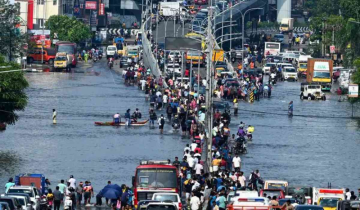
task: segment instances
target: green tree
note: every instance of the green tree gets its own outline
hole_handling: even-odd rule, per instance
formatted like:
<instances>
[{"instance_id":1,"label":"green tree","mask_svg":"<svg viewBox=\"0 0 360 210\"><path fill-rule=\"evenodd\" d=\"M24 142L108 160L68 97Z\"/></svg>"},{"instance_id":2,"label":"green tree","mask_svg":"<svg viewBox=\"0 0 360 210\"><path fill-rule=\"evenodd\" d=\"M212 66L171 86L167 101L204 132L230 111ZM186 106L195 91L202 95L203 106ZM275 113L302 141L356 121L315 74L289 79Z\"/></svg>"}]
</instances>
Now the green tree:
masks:
<instances>
[{"instance_id":1,"label":"green tree","mask_svg":"<svg viewBox=\"0 0 360 210\"><path fill-rule=\"evenodd\" d=\"M51 32L51 38L53 38L55 32L58 36L58 40L65 41L69 41L77 43L85 40L91 38L92 34L90 30L89 26L80 21L75 18L71 18L67 16L63 15L53 15L55 16L51 16L45 24L46 28L50 30Z\"/></svg>"},{"instance_id":2,"label":"green tree","mask_svg":"<svg viewBox=\"0 0 360 210\"><path fill-rule=\"evenodd\" d=\"M1 23L0 32L0 55L7 56L9 60L13 60L14 58L19 57L23 55L23 48L27 42L27 34L21 34L18 28L15 27L20 23L20 19L18 16L20 12L20 8L18 4L10 4L8 0L0 0L0 25Z\"/></svg>"},{"instance_id":3,"label":"green tree","mask_svg":"<svg viewBox=\"0 0 360 210\"><path fill-rule=\"evenodd\" d=\"M0 68L0 123L13 124L18 120L18 116L15 111L20 111L24 110L24 109L27 104L27 97L24 90L28 87L28 83L24 76L24 74L22 71L8 72L4 72L6 71L20 69L20 67L18 64L5 62L3 57L0 57L0 66L3 68Z\"/></svg>"}]
</instances>

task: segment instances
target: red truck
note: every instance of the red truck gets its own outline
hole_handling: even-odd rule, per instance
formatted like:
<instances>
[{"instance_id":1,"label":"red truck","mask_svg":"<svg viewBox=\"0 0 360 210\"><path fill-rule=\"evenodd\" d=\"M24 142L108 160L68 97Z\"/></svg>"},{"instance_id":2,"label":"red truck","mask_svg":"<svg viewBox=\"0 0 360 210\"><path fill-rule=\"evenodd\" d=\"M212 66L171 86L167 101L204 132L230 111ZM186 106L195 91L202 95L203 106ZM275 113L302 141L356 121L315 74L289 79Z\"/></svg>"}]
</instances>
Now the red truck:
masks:
<instances>
[{"instance_id":1,"label":"red truck","mask_svg":"<svg viewBox=\"0 0 360 210\"><path fill-rule=\"evenodd\" d=\"M51 48L46 48L42 50L41 48L36 48L33 50L31 50L27 57L28 63L31 64L29 63L40 62L43 58L43 63L48 63L49 65L53 65L55 57L56 56L55 49ZM43 57L42 55L43 53Z\"/></svg>"}]
</instances>

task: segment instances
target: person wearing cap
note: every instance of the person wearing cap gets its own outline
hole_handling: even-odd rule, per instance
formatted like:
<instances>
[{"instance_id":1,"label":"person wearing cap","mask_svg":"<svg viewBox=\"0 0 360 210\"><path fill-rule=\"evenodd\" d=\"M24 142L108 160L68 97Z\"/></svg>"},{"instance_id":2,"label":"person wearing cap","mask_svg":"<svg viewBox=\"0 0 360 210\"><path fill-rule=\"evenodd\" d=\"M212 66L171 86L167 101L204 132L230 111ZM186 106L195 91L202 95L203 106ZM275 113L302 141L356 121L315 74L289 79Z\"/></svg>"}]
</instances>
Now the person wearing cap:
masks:
<instances>
[{"instance_id":1,"label":"person wearing cap","mask_svg":"<svg viewBox=\"0 0 360 210\"><path fill-rule=\"evenodd\" d=\"M69 180L67 181L70 183L70 187L74 188L75 190L76 186L76 180L73 175L71 175Z\"/></svg>"}]
</instances>

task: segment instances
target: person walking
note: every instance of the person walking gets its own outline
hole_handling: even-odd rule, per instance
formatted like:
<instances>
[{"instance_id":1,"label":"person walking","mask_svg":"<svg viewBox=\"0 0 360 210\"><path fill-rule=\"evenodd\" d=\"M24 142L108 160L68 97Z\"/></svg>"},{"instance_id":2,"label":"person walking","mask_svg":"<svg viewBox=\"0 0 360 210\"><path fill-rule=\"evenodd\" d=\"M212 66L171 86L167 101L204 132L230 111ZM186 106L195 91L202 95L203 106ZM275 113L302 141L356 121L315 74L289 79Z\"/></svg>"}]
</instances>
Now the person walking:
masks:
<instances>
[{"instance_id":1,"label":"person walking","mask_svg":"<svg viewBox=\"0 0 360 210\"><path fill-rule=\"evenodd\" d=\"M173 108L172 110L171 104L168 104L166 109L167 117L169 121L170 122L171 122L172 112Z\"/></svg>"},{"instance_id":2,"label":"person walking","mask_svg":"<svg viewBox=\"0 0 360 210\"><path fill-rule=\"evenodd\" d=\"M59 184L58 185L60 193L61 191L62 196L61 201L64 197L64 194L67 187L68 186L64 184L64 180L61 180Z\"/></svg>"},{"instance_id":3,"label":"person walking","mask_svg":"<svg viewBox=\"0 0 360 210\"><path fill-rule=\"evenodd\" d=\"M56 119L57 117L57 113L55 109L53 109L53 117L52 115L53 124L56 124L57 123Z\"/></svg>"},{"instance_id":4,"label":"person walking","mask_svg":"<svg viewBox=\"0 0 360 210\"><path fill-rule=\"evenodd\" d=\"M163 130L165 122L165 120L163 116L163 114L161 114L161 116L158 120L160 132L160 134L163 134Z\"/></svg>"},{"instance_id":5,"label":"person walking","mask_svg":"<svg viewBox=\"0 0 360 210\"><path fill-rule=\"evenodd\" d=\"M157 118L157 116L153 109L151 109L149 114L150 122L149 124L151 128L151 124L153 128L154 127L154 123Z\"/></svg>"},{"instance_id":6,"label":"person walking","mask_svg":"<svg viewBox=\"0 0 360 210\"><path fill-rule=\"evenodd\" d=\"M235 171L240 171L241 167L241 157L240 159L239 154L235 154L235 158L234 156L232 163L233 161L233 167Z\"/></svg>"},{"instance_id":7,"label":"person walking","mask_svg":"<svg viewBox=\"0 0 360 210\"><path fill-rule=\"evenodd\" d=\"M80 182L78 186L76 188L77 205L80 205L81 203L84 191L83 188L83 182Z\"/></svg>"},{"instance_id":8,"label":"person walking","mask_svg":"<svg viewBox=\"0 0 360 210\"><path fill-rule=\"evenodd\" d=\"M60 206L62 199L62 194L59 189L60 189L59 186L56 186L56 190L53 192L54 198L54 210L60 210Z\"/></svg>"}]
</instances>

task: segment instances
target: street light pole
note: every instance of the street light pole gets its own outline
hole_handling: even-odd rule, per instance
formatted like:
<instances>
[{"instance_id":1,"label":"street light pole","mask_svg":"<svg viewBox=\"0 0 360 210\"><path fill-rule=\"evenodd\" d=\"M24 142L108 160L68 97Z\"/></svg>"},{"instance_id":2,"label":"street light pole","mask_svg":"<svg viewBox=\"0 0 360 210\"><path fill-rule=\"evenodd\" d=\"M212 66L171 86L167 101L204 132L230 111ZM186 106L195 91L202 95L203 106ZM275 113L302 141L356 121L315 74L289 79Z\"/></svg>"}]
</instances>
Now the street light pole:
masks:
<instances>
[{"instance_id":1,"label":"street light pole","mask_svg":"<svg viewBox=\"0 0 360 210\"><path fill-rule=\"evenodd\" d=\"M232 54L231 56L232 52L231 54L232 47L232 26L230 26L230 50L229 48L230 54L230 63L231 61L232 56L231 58ZM232 6L231 4L230 13L230 25L232 25Z\"/></svg>"},{"instance_id":2,"label":"street light pole","mask_svg":"<svg viewBox=\"0 0 360 210\"><path fill-rule=\"evenodd\" d=\"M244 38L245 30L245 16L247 12L254 10L258 10L262 9L261 10L264 8L262 8L253 8L249 9L243 13L239 10L240 14L241 12L242 18L242 73L241 71L242 75L242 79L243 78L244 68L244 40L245 36Z\"/></svg>"}]
</instances>

